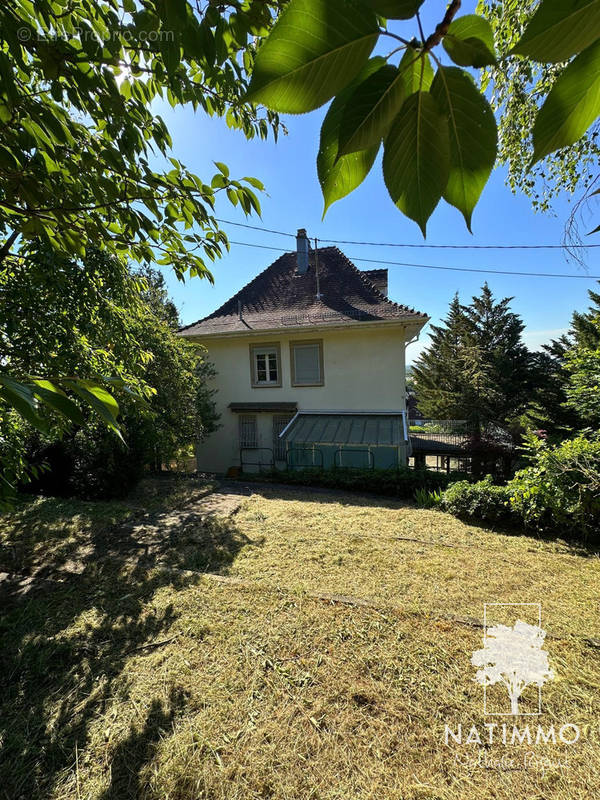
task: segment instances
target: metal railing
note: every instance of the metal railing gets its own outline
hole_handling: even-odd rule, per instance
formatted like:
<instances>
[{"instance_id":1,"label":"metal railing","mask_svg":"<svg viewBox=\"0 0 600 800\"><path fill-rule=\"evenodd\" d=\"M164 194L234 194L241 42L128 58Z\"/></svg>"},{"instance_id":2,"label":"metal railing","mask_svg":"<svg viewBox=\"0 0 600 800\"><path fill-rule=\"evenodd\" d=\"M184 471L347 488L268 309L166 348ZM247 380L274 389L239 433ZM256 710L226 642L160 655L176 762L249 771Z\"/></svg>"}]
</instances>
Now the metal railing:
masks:
<instances>
[{"instance_id":1,"label":"metal railing","mask_svg":"<svg viewBox=\"0 0 600 800\"><path fill-rule=\"evenodd\" d=\"M256 448L242 447L240 450L240 468L243 473L245 466L258 467L258 472L265 470L271 471L275 468L273 449L271 448ZM258 461L249 461L244 458L244 453L252 453L258 457ZM266 453L270 454L268 461L261 459L259 453Z\"/></svg>"},{"instance_id":2,"label":"metal railing","mask_svg":"<svg viewBox=\"0 0 600 800\"><path fill-rule=\"evenodd\" d=\"M364 448L340 448L334 452L333 468L356 469L374 469L374 456L371 450ZM365 454L367 455L368 466L356 464L342 464L343 456L356 453Z\"/></svg>"}]
</instances>

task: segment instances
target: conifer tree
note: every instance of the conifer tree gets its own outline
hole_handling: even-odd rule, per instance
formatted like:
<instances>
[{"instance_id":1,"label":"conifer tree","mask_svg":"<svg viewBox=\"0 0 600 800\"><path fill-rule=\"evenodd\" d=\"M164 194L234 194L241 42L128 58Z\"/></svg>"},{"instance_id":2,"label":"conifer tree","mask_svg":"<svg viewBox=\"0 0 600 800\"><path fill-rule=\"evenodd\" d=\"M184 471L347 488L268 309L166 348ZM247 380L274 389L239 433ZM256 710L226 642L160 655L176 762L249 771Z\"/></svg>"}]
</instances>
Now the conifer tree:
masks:
<instances>
[{"instance_id":1,"label":"conifer tree","mask_svg":"<svg viewBox=\"0 0 600 800\"><path fill-rule=\"evenodd\" d=\"M412 370L412 379L420 411L426 418L455 419L463 418L464 408L461 402L464 386L461 364L461 354L464 348L467 331L466 317L457 292L451 302L448 314L440 326L432 325L430 334L431 344L420 356Z\"/></svg>"},{"instance_id":2,"label":"conifer tree","mask_svg":"<svg viewBox=\"0 0 600 800\"><path fill-rule=\"evenodd\" d=\"M449 313L441 326L432 326L431 344L415 364L413 372L420 410L427 416L443 419L467 419L479 432L489 423L506 424L522 413L530 400L534 371L532 358L522 340L524 325L519 316L510 310L511 297L496 302L488 285L484 284L480 295L473 298L470 305L462 305L456 295L451 303Z\"/></svg>"},{"instance_id":3,"label":"conifer tree","mask_svg":"<svg viewBox=\"0 0 600 800\"><path fill-rule=\"evenodd\" d=\"M588 426L600 428L600 329L600 293L589 290L590 306L586 312L574 311L572 318L571 327L568 333L544 346L538 357L540 366L534 405L533 416L537 424L555 434L564 436Z\"/></svg>"}]
</instances>

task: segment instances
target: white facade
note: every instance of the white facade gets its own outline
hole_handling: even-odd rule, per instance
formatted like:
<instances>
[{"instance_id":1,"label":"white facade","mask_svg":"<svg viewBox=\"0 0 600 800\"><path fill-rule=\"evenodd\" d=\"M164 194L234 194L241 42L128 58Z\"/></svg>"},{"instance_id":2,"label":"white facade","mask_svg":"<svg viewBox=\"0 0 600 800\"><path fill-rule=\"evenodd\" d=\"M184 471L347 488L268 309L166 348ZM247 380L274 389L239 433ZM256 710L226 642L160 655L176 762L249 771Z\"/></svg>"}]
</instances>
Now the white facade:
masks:
<instances>
[{"instance_id":1,"label":"white facade","mask_svg":"<svg viewBox=\"0 0 600 800\"><path fill-rule=\"evenodd\" d=\"M257 460L268 461L268 451L277 448L276 432L294 412L247 410L237 413L228 408L230 404L257 403L296 403L298 410L381 411L404 411L406 406L405 379L405 345L422 326L396 320L345 324L336 327L331 325L306 327L292 331L285 328L275 331L230 335L216 334L193 337L207 348L208 356L217 372L213 385L221 427L197 447L197 462L199 471L222 473L240 465L240 417L244 414L250 430L255 426L257 450ZM322 385L293 386L289 343L308 340L322 342ZM261 344L278 345L279 359L278 385L256 385L256 375L251 346L259 352Z\"/></svg>"}]
</instances>

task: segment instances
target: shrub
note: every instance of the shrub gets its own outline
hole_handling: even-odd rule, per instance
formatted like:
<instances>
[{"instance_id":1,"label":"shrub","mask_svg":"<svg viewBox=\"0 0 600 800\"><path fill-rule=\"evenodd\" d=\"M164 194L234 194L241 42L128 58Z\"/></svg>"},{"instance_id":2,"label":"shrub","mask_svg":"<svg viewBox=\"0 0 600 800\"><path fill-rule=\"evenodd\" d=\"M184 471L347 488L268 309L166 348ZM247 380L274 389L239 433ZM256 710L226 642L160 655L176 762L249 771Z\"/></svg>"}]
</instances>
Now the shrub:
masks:
<instances>
[{"instance_id":1,"label":"shrub","mask_svg":"<svg viewBox=\"0 0 600 800\"><path fill-rule=\"evenodd\" d=\"M418 507L427 509L440 507L442 502L443 494L442 489L433 490L429 490L422 488L420 488L415 491L415 501Z\"/></svg>"},{"instance_id":2,"label":"shrub","mask_svg":"<svg viewBox=\"0 0 600 800\"><path fill-rule=\"evenodd\" d=\"M584 538L598 535L600 531L600 440L595 436L582 434L553 447L530 436L526 450L532 464L518 472L506 486L495 486L490 476L478 483L458 482L448 487L442 496L442 509L462 518L496 522L512 523L539 533L553 533L568 537Z\"/></svg>"},{"instance_id":3,"label":"shrub","mask_svg":"<svg viewBox=\"0 0 600 800\"><path fill-rule=\"evenodd\" d=\"M474 483L463 480L450 485L443 494L441 505L443 509L459 517L466 519L475 519L484 521L509 523L512 518L510 495L507 487L494 485L489 474L484 480Z\"/></svg>"},{"instance_id":4,"label":"shrub","mask_svg":"<svg viewBox=\"0 0 600 800\"><path fill-rule=\"evenodd\" d=\"M550 531L569 536L587 536L600 533L600 440L581 434L554 447L530 440L529 447L533 464L519 471L508 484L513 511L529 527L535 527L541 531Z\"/></svg>"},{"instance_id":5,"label":"shrub","mask_svg":"<svg viewBox=\"0 0 600 800\"><path fill-rule=\"evenodd\" d=\"M422 470L415 470L406 468L384 470L374 469L363 470L338 468L326 470L312 469L281 471L266 473L244 474L244 480L270 480L283 483L371 493L405 499L414 499L416 490L434 491L446 488L451 481L464 476L460 473L448 474Z\"/></svg>"}]
</instances>

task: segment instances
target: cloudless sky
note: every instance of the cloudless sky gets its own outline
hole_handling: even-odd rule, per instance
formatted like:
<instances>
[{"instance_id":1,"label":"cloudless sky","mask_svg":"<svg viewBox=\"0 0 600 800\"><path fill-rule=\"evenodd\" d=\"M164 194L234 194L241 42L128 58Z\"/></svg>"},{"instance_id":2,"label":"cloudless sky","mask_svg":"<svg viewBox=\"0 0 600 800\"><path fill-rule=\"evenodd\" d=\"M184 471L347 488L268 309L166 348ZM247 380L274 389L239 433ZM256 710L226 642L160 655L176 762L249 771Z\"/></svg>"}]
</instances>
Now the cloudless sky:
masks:
<instances>
[{"instance_id":1,"label":"cloudless sky","mask_svg":"<svg viewBox=\"0 0 600 800\"><path fill-rule=\"evenodd\" d=\"M505 170L496 168L473 215L473 236L467 231L461 214L442 200L428 224L426 243L417 225L403 216L393 205L383 184L380 156L364 183L352 194L333 205L322 222L322 198L316 172L319 131L327 107L306 115L282 117L289 133L277 142L256 140L248 142L241 132L230 131L223 120L211 119L188 108L171 109L167 106L159 108L173 136L173 155L208 182L216 170L213 163L217 160L228 164L232 177L255 176L264 182L268 194L261 196L262 217L246 218L241 210L233 208L225 198L218 200L217 217L292 233L304 226L310 236L325 239L392 242L407 244L560 244L571 206L566 195L554 202L555 215L535 213L525 195L513 195L504 183ZM468 301L486 279L497 297L514 296L512 307L526 322L525 340L532 349L567 329L573 310L588 307L587 289L595 285L592 280L472 274L389 265L389 298L428 313L434 324L444 317L453 294L458 291L463 301ZM445 250L338 245L359 268L372 269L379 264L360 262L358 258L473 268L488 268L518 271L587 274L577 264L567 262L564 250ZM231 252L213 266L214 287L207 280L191 279L182 284L168 271L164 272L184 325L208 315L277 258L278 252L232 245ZM291 238L225 225L230 240L293 250L296 244ZM434 28L444 3L424 2L423 22L426 34ZM600 249L585 251L589 274L600 274ZM408 347L408 361L413 360L428 340L426 327L419 342ZM418 34L411 22L395 24L394 30L409 38ZM460 13L472 13L475 2L465 2Z\"/></svg>"}]
</instances>

